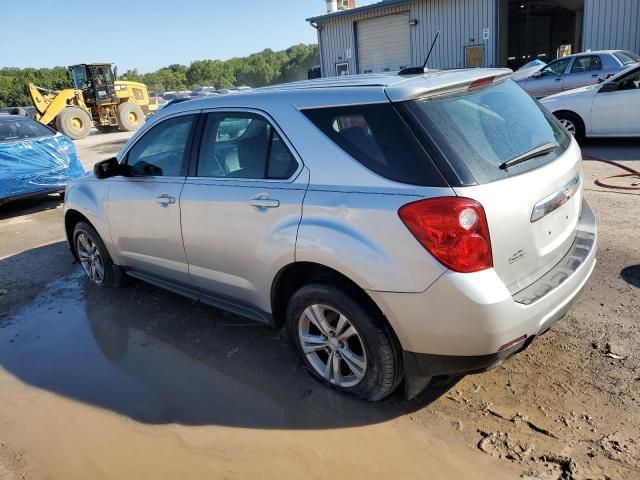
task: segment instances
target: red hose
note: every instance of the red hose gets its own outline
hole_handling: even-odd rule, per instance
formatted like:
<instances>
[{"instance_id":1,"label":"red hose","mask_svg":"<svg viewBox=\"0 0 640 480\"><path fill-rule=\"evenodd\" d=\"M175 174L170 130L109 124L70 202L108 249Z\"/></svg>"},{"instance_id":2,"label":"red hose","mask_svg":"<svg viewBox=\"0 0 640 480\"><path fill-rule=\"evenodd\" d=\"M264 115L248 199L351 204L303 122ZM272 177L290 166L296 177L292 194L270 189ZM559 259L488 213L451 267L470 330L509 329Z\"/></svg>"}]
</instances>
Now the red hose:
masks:
<instances>
[{"instance_id":1,"label":"red hose","mask_svg":"<svg viewBox=\"0 0 640 480\"><path fill-rule=\"evenodd\" d=\"M628 172L627 174L623 174L603 176L597 178L594 183L599 186L605 188L624 190L630 190L635 191L640 190L640 185L632 185L628 186L614 185L606 183L605 180L619 178L636 177L640 182L640 172L617 162L591 155L586 155L582 158L586 159L598 161L617 167Z\"/></svg>"}]
</instances>

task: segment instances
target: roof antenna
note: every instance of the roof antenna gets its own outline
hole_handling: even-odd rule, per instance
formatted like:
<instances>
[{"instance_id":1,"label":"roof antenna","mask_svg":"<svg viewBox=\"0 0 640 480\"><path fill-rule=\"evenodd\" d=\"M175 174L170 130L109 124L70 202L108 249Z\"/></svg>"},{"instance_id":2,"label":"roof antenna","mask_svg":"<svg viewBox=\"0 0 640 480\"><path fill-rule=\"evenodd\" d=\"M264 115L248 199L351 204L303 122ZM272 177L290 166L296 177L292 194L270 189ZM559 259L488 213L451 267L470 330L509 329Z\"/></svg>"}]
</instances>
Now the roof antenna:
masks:
<instances>
[{"instance_id":1,"label":"roof antenna","mask_svg":"<svg viewBox=\"0 0 640 480\"><path fill-rule=\"evenodd\" d=\"M440 33L439 30L435 36L423 65L422 67L412 67L406 68L400 71L398 75L411 75L422 74L428 71L427 64L430 57L432 53L434 47L439 37Z\"/></svg>"}]
</instances>

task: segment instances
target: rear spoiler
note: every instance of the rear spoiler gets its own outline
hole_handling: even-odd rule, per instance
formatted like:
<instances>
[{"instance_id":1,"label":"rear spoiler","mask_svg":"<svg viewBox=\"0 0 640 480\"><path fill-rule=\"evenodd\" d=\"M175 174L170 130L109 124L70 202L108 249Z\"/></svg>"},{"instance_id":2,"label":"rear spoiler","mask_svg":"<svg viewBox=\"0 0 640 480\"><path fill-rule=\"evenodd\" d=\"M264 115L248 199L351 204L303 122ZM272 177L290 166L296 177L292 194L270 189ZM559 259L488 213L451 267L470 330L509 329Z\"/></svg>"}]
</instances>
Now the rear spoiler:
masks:
<instances>
[{"instance_id":1,"label":"rear spoiler","mask_svg":"<svg viewBox=\"0 0 640 480\"><path fill-rule=\"evenodd\" d=\"M391 102L397 102L455 94L485 87L502 82L509 78L513 72L509 69L479 69L471 74L470 69L454 71L441 71L409 78L405 81L388 86L384 91ZM443 83L445 79L449 81Z\"/></svg>"}]
</instances>

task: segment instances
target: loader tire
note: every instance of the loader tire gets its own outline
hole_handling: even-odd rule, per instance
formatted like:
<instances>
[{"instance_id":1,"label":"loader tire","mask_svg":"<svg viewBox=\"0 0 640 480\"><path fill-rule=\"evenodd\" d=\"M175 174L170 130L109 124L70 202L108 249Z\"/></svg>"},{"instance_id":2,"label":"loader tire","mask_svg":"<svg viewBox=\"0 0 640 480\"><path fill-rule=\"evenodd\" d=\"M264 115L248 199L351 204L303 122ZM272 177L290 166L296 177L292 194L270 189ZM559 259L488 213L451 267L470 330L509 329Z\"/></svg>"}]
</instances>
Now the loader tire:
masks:
<instances>
[{"instance_id":1,"label":"loader tire","mask_svg":"<svg viewBox=\"0 0 640 480\"><path fill-rule=\"evenodd\" d=\"M144 112L140 106L132 102L125 102L117 107L117 118L120 129L124 131L136 131L144 122Z\"/></svg>"},{"instance_id":2,"label":"loader tire","mask_svg":"<svg viewBox=\"0 0 640 480\"><path fill-rule=\"evenodd\" d=\"M85 138L93 125L92 119L86 111L79 107L71 106L63 109L56 118L55 122L57 130L74 140Z\"/></svg>"}]
</instances>

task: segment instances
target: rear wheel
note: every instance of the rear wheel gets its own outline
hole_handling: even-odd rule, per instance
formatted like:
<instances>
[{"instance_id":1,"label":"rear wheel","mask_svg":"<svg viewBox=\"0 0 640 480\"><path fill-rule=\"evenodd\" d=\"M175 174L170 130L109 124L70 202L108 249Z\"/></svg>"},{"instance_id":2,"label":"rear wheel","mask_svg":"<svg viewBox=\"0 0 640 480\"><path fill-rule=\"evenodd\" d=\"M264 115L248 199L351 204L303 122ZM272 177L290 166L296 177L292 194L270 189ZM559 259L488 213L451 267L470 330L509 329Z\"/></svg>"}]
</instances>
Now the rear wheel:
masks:
<instances>
[{"instance_id":1,"label":"rear wheel","mask_svg":"<svg viewBox=\"0 0 640 480\"><path fill-rule=\"evenodd\" d=\"M391 394L401 381L403 372L400 350L390 329L380 317L342 289L327 284L310 284L300 289L292 296L287 309L287 324L292 343L310 373L328 386L370 401L379 401Z\"/></svg>"},{"instance_id":2,"label":"rear wheel","mask_svg":"<svg viewBox=\"0 0 640 480\"><path fill-rule=\"evenodd\" d=\"M96 285L103 287L118 287L122 284L123 275L122 270L113 263L106 247L95 229L85 222L80 222L74 227L73 244L77 258L90 281Z\"/></svg>"},{"instance_id":3,"label":"rear wheel","mask_svg":"<svg viewBox=\"0 0 640 480\"><path fill-rule=\"evenodd\" d=\"M57 130L75 140L84 138L88 135L92 125L92 120L88 113L80 107L71 106L63 109L58 115L55 122Z\"/></svg>"},{"instance_id":4,"label":"rear wheel","mask_svg":"<svg viewBox=\"0 0 640 480\"><path fill-rule=\"evenodd\" d=\"M135 131L144 123L144 112L140 106L131 102L125 102L117 107L117 116L120 129L126 131Z\"/></svg>"},{"instance_id":5,"label":"rear wheel","mask_svg":"<svg viewBox=\"0 0 640 480\"><path fill-rule=\"evenodd\" d=\"M571 112L561 111L554 114L566 130L580 142L584 139L585 135L585 128L584 123L578 115Z\"/></svg>"}]
</instances>

